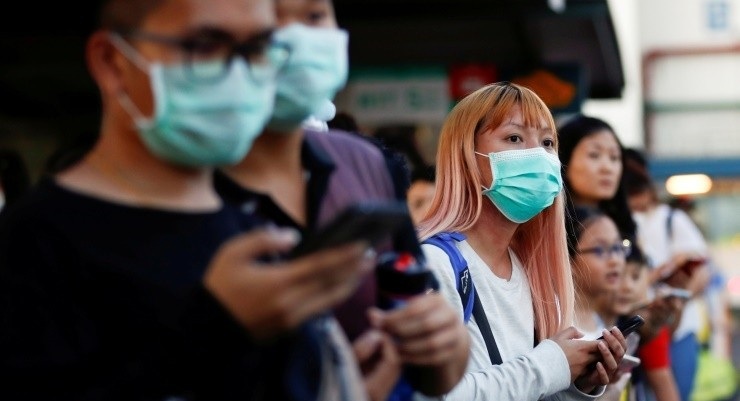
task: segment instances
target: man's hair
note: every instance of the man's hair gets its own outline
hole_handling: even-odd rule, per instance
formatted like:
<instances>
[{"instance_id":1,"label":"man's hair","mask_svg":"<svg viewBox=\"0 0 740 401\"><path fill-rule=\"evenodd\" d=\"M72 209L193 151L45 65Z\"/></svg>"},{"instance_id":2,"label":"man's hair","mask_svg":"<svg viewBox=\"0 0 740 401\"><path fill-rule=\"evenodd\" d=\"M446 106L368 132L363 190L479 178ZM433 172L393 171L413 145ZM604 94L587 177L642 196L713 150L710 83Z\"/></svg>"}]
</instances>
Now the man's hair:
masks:
<instances>
[{"instance_id":1,"label":"man's hair","mask_svg":"<svg viewBox=\"0 0 740 401\"><path fill-rule=\"evenodd\" d=\"M164 0L101 0L98 15L98 27L104 29L116 31L124 31L133 29L139 26L150 12L157 7L161 5Z\"/></svg>"}]
</instances>

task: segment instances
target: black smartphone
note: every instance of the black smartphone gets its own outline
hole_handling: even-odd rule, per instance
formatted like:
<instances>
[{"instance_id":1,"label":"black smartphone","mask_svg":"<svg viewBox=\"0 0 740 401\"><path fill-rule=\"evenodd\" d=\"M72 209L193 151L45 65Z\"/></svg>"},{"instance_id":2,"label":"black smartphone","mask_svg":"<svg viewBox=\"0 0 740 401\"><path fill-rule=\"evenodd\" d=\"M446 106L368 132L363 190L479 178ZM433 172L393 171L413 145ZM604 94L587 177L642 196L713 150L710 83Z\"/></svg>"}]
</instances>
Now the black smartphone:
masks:
<instances>
[{"instance_id":1,"label":"black smartphone","mask_svg":"<svg viewBox=\"0 0 740 401\"><path fill-rule=\"evenodd\" d=\"M639 315L635 315L619 323L617 327L622 333L624 337L628 337L627 336L645 323L644 319ZM602 340L604 336L600 336L597 340Z\"/></svg>"},{"instance_id":2,"label":"black smartphone","mask_svg":"<svg viewBox=\"0 0 740 401\"><path fill-rule=\"evenodd\" d=\"M343 211L330 222L313 233L306 234L299 244L294 247L289 254L289 258L296 258L323 249L341 245L360 240L365 240L372 246L391 235L411 219L405 202L398 201L378 202L365 202L352 205Z\"/></svg>"}]
</instances>

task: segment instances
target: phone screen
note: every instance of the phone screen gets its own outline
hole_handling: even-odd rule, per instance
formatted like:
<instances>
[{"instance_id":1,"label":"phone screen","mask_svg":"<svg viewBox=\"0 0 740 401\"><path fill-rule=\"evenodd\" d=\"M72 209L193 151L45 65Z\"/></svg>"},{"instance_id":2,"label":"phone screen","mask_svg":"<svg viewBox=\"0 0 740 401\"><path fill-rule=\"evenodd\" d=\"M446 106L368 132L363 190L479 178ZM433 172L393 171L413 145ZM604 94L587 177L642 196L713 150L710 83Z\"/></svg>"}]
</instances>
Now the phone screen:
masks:
<instances>
[{"instance_id":1,"label":"phone screen","mask_svg":"<svg viewBox=\"0 0 740 401\"><path fill-rule=\"evenodd\" d=\"M406 204L402 202L392 201L388 202L371 202L356 204L347 208L328 224L317 231L306 235L302 240L290 253L289 257L293 258L305 255L309 253L359 240L365 240L372 246L384 238L389 236L407 223L411 221Z\"/></svg>"}]
</instances>

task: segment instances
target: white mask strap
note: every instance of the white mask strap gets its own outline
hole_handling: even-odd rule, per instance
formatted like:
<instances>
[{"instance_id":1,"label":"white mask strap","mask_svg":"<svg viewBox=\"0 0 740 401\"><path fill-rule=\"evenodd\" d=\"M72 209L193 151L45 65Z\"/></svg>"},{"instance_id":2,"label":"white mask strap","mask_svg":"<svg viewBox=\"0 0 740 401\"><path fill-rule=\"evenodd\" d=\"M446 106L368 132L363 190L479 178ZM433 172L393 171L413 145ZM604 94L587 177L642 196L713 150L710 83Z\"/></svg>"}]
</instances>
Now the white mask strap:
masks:
<instances>
[{"instance_id":1,"label":"white mask strap","mask_svg":"<svg viewBox=\"0 0 740 401\"><path fill-rule=\"evenodd\" d=\"M113 32L109 33L109 37L114 46L125 56L140 69L145 72L149 72L149 62L132 46L117 33Z\"/></svg>"},{"instance_id":2,"label":"white mask strap","mask_svg":"<svg viewBox=\"0 0 740 401\"><path fill-rule=\"evenodd\" d=\"M146 121L147 119L133 102L130 98L127 93L121 92L117 95L120 104L133 120L141 122Z\"/></svg>"}]
</instances>

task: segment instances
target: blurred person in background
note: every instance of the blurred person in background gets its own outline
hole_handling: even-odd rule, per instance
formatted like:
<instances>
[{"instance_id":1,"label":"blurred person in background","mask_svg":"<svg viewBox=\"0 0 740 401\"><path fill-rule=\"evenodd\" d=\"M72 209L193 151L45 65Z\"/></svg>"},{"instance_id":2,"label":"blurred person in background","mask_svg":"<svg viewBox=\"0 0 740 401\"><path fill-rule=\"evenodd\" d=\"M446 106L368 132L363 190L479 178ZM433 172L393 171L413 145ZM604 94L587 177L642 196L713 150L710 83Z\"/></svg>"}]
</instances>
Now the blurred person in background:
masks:
<instances>
[{"instance_id":1,"label":"blurred person in background","mask_svg":"<svg viewBox=\"0 0 740 401\"><path fill-rule=\"evenodd\" d=\"M27 166L20 153L14 150L8 149L0 149L0 211L10 207L28 191L31 186L31 181Z\"/></svg>"},{"instance_id":2,"label":"blurred person in background","mask_svg":"<svg viewBox=\"0 0 740 401\"><path fill-rule=\"evenodd\" d=\"M213 189L213 166L238 162L246 154L272 113L277 72L290 56L285 46L274 40L275 18L273 3L267 0L108 0L100 4L99 27L87 37L85 55L88 68L100 92L103 109L98 141L81 159L42 181L0 221L0 373L4 379L0 398L18 400L364 400L368 398L351 347L335 320L322 314L348 297L373 265L360 241L290 261L269 262L269 255L291 249L300 237L293 229L256 229L250 234L240 234L258 223L253 215L225 204Z\"/></svg>"},{"instance_id":3,"label":"blurred person in background","mask_svg":"<svg viewBox=\"0 0 740 401\"><path fill-rule=\"evenodd\" d=\"M566 240L560 164L557 157L558 142L553 119L548 108L533 91L504 81L484 86L461 100L449 114L442 128L437 156L437 189L429 209L419 228L426 257L440 281L442 293L463 318L472 300L472 315L466 325L472 338L471 356L463 380L446 396L446 400L489 400L592 399L600 395L615 375L626 344L618 328L603 330L604 340L595 341L581 340L582 334L573 326L574 292Z\"/></svg>"},{"instance_id":4,"label":"blurred person in background","mask_svg":"<svg viewBox=\"0 0 740 401\"><path fill-rule=\"evenodd\" d=\"M614 222L599 209L591 207L576 207L573 214L567 215L568 243L576 293L574 325L584 334L585 339L594 339L599 337L604 329L617 325L617 319L606 319L599 307L604 297L614 298L619 290L625 266L625 259L631 250L631 246L625 244ZM631 374L619 369L614 382L608 385L604 395L598 399L617 400L628 384ZM636 345L628 335L626 354L633 355Z\"/></svg>"},{"instance_id":5,"label":"blurred person in background","mask_svg":"<svg viewBox=\"0 0 740 401\"><path fill-rule=\"evenodd\" d=\"M650 281L653 286L663 283L690 291L692 297L685 303L681 315L676 319L672 328L671 355L672 367L682 400L689 400L694 387L700 348L697 335L701 328L702 317L699 303L697 298L702 296L711 279L711 272L706 262L708 258L708 247L701 232L686 213L660 202L655 188L646 166L644 157L637 152L630 152L626 165L626 171L629 176L627 183L627 192L629 199L629 204L638 227L638 240L649 259L652 267Z\"/></svg>"},{"instance_id":6,"label":"blurred person in background","mask_svg":"<svg viewBox=\"0 0 740 401\"><path fill-rule=\"evenodd\" d=\"M395 188L383 154L379 148L354 134L333 130L324 132L306 127L302 122L330 100L346 83L348 68L348 33L338 28L331 0L277 0L275 4L279 29L274 36L291 47L291 57L278 76L275 108L263 132L255 141L252 150L237 164L224 167L217 172L215 181L218 192L230 203L251 208L261 218L279 226L295 228L307 237L350 205L370 201L404 201L405 189L401 193ZM405 373L400 386L408 384L427 396L448 392L459 380L467 363L469 341L465 327L439 293L419 295L409 299L405 307L389 311L376 309L378 290L374 274L368 274L363 278L357 291L347 300L332 310L351 341L361 341L371 334L378 352L367 353L360 365L376 365L371 370L386 376L382 383L376 381L367 387L372 399L384 400L389 392L404 391L410 396L411 390L395 390L397 377L393 377L394 367L383 366L383 339L394 339ZM408 229L395 237L394 249L399 252L418 252L418 242L410 221Z\"/></svg>"},{"instance_id":7,"label":"blurred person in background","mask_svg":"<svg viewBox=\"0 0 740 401\"><path fill-rule=\"evenodd\" d=\"M411 181L406 197L410 213L413 221L416 226L425 215L433 198L435 189L435 166L427 166L422 168L418 168L412 172Z\"/></svg>"},{"instance_id":8,"label":"blurred person in background","mask_svg":"<svg viewBox=\"0 0 740 401\"><path fill-rule=\"evenodd\" d=\"M427 165L420 151L416 138L416 127L412 125L391 125L379 127L371 134L374 138L387 147L397 152L404 157L409 172L416 169L421 168Z\"/></svg>"},{"instance_id":9,"label":"blurred person in background","mask_svg":"<svg viewBox=\"0 0 740 401\"><path fill-rule=\"evenodd\" d=\"M584 333L585 338L597 338L605 327L610 327L617 323L613 321L607 326L598 312L598 306L602 296L612 297L616 295L624 269L626 256L630 253L630 246L625 244L614 222L599 209L590 207L576 207L573 214L567 216L566 225L571 263L573 270L574 283L576 290L575 317L574 321L577 328Z\"/></svg>"},{"instance_id":10,"label":"blurred person in background","mask_svg":"<svg viewBox=\"0 0 740 401\"><path fill-rule=\"evenodd\" d=\"M565 191L567 198L566 207L571 209L576 206L587 206L599 208L615 222L623 238L634 241L636 233L636 226L629 209L622 182L623 159L622 152L623 147L616 134L609 124L602 120L584 115L577 115L564 123L557 131L560 143L559 156L563 166L563 178Z\"/></svg>"},{"instance_id":11,"label":"blurred person in background","mask_svg":"<svg viewBox=\"0 0 740 401\"><path fill-rule=\"evenodd\" d=\"M566 206L570 213L575 213L576 206L585 206L599 208L615 222L623 238L633 243L637 242L637 227L629 207L625 188L624 163L624 149L612 127L606 122L600 119L583 115L578 115L564 122L557 133L560 143L559 154L563 169L564 191L566 195ZM648 382L652 388L664 388L677 385L675 380L669 380L662 374L648 376ZM649 351L659 355L669 355L668 344L661 341L651 342L650 347L663 348ZM666 313L662 318L667 319L675 314ZM568 230L576 230L572 226ZM680 307L680 303L673 306Z\"/></svg>"},{"instance_id":12,"label":"blurred person in background","mask_svg":"<svg viewBox=\"0 0 740 401\"><path fill-rule=\"evenodd\" d=\"M405 198L408 189L410 185L411 171L406 157L401 151L389 147L381 140L375 137L362 132L353 115L347 112L338 112L332 120L328 121L328 126L331 132L335 132L352 133L378 147L382 152L386 162L387 167L390 172L395 192L398 198Z\"/></svg>"},{"instance_id":13,"label":"blurred person in background","mask_svg":"<svg viewBox=\"0 0 740 401\"><path fill-rule=\"evenodd\" d=\"M645 324L627 338L628 354L637 356L640 360L640 365L632 369L630 381L625 389L628 400L637 401L676 401L680 399L670 365L669 350L670 335L665 325L664 315L674 308L665 304L673 300L658 297L650 300L649 281L649 268L647 260L637 243L633 243L626 259L625 271L620 281L620 285L615 294L605 294L598 300L597 309L606 326L616 323L637 313L645 319ZM648 383L663 384L651 387ZM653 343L663 343L658 347Z\"/></svg>"},{"instance_id":14,"label":"blurred person in background","mask_svg":"<svg viewBox=\"0 0 740 401\"><path fill-rule=\"evenodd\" d=\"M568 248L573 269L573 278L576 289L575 326L584 333L584 338L590 339L597 338L606 327L613 327L618 323L617 319L604 315L599 307L604 297L614 299L619 289L624 272L626 258L632 248L624 243L614 221L598 208L586 206L577 206L574 210L576 214L566 216L568 221L565 226L568 231ZM620 368L613 382L608 385L604 395L598 399L608 400L618 400L629 384L631 373ZM629 333L625 355L633 355L637 344L634 338L635 333Z\"/></svg>"}]
</instances>

